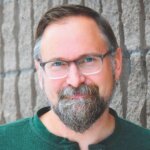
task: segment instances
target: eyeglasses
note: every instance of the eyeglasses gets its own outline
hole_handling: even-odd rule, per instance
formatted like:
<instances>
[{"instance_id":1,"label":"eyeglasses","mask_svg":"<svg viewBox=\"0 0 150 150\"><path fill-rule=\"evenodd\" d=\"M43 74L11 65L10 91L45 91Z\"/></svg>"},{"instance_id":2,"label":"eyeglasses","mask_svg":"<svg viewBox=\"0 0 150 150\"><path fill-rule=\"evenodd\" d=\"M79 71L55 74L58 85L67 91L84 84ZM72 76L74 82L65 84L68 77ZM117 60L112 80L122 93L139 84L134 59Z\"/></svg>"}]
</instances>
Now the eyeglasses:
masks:
<instances>
[{"instance_id":1,"label":"eyeglasses","mask_svg":"<svg viewBox=\"0 0 150 150\"><path fill-rule=\"evenodd\" d=\"M84 75L91 75L99 73L102 70L103 60L106 56L112 53L112 51L109 51L104 54L96 55L89 55L83 56L80 58L74 61L55 60L51 60L46 62L42 62L41 59L38 59L39 62L41 67L42 67L46 74L50 79L58 79L65 78L67 75L69 71L69 67L71 62L75 63L80 72Z\"/></svg>"}]
</instances>

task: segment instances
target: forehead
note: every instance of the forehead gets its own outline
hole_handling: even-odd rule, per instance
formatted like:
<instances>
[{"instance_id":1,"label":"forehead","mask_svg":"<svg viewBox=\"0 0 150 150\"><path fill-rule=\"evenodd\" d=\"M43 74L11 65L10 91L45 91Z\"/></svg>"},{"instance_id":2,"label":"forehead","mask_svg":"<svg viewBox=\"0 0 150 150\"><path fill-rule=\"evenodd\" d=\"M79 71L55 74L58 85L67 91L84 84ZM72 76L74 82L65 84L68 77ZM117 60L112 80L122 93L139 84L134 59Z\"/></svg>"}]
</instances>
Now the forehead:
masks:
<instances>
[{"instance_id":1,"label":"forehead","mask_svg":"<svg viewBox=\"0 0 150 150\"><path fill-rule=\"evenodd\" d=\"M77 16L79 17L68 17L57 22L53 23L46 27L42 37L41 48L41 55L44 60L52 59L55 58L60 57L68 59L75 59L75 57L80 57L80 55L85 55L89 53L98 53L101 51L106 51L107 47L107 43L105 37L101 32L95 21L89 18L81 16Z\"/></svg>"}]
</instances>

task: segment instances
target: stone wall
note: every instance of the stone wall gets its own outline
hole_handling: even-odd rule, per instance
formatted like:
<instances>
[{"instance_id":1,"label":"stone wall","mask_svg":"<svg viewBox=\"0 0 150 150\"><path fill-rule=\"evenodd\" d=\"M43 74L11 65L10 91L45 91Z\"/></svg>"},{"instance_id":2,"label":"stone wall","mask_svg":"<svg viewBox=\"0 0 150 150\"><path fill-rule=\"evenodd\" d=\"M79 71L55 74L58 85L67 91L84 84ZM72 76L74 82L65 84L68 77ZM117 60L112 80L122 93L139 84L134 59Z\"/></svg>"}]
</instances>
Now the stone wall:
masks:
<instances>
[{"instance_id":1,"label":"stone wall","mask_svg":"<svg viewBox=\"0 0 150 150\"><path fill-rule=\"evenodd\" d=\"M20 118L31 116L41 107L47 105L48 103L42 92L40 91L37 83L37 79L32 58L34 42L34 32L41 15L50 7L60 4L80 4L91 7L100 13L108 19L116 35L118 42L123 50L123 73L120 82L118 82L116 90L111 106L116 109L120 116L134 122L135 123L145 127L150 128L150 1L148 0L43 0L0 0L0 123L10 122Z\"/></svg>"}]
</instances>

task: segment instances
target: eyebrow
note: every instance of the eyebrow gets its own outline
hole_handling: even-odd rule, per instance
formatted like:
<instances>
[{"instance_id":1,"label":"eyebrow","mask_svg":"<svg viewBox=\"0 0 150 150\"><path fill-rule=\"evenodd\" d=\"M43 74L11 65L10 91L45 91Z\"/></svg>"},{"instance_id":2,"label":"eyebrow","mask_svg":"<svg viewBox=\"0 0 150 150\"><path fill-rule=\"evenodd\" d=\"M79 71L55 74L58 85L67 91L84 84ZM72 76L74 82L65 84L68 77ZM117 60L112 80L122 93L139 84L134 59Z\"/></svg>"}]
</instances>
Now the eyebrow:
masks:
<instances>
[{"instance_id":1,"label":"eyebrow","mask_svg":"<svg viewBox=\"0 0 150 150\"><path fill-rule=\"evenodd\" d=\"M86 54L83 54L76 58L72 60L66 59L62 57L59 57L53 58L45 62L57 61L58 60L67 62L72 61L76 61L84 57L89 56L95 56L102 55L104 54L94 53L90 53Z\"/></svg>"}]
</instances>

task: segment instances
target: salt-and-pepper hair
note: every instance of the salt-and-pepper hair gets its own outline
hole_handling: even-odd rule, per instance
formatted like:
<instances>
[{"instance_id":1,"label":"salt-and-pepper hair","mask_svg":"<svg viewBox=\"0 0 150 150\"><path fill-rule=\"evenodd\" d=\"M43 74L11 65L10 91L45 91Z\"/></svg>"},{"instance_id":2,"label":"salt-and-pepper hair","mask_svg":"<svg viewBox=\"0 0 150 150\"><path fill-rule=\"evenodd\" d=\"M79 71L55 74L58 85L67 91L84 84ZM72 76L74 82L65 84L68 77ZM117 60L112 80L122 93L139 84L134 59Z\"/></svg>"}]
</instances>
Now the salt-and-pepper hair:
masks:
<instances>
[{"instance_id":1,"label":"salt-and-pepper hair","mask_svg":"<svg viewBox=\"0 0 150 150\"><path fill-rule=\"evenodd\" d=\"M40 38L36 39L34 49L33 57L36 61L37 60L40 58L40 54L41 44L41 38L43 37L38 37Z\"/></svg>"}]
</instances>

